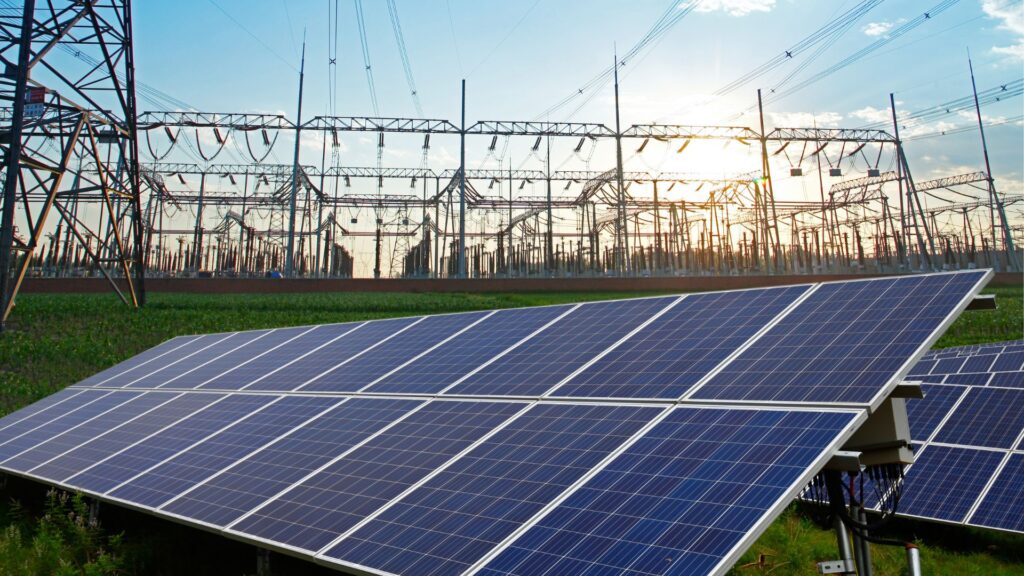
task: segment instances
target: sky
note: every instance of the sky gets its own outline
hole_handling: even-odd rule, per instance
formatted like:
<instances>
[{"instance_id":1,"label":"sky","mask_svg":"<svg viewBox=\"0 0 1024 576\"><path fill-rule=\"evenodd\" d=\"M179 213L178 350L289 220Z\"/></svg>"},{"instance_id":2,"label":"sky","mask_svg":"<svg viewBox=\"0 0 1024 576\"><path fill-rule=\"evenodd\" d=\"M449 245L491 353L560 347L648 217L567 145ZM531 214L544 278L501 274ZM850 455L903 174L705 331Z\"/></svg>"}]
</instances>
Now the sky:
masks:
<instances>
[{"instance_id":1,"label":"sky","mask_svg":"<svg viewBox=\"0 0 1024 576\"><path fill-rule=\"evenodd\" d=\"M620 70L621 124L654 123L757 125L756 89L771 97L765 108L767 126L858 127L889 118L889 94L893 92L900 114L922 110L972 93L967 58L970 50L980 91L1024 77L1024 2L1012 0L885 0L860 17L826 48L803 51L774 70L721 96L716 91L797 45L804 38L862 0L710 0L670 3L663 0L414 0L394 0L424 117L460 121L460 80L466 79L466 120L567 120L615 125L612 85L578 91L639 41L662 15L683 16ZM306 38L304 120L316 115L417 117L385 0L362 0L366 45L377 101L376 114L371 100L354 0L185 0L134 4L137 79L205 112L277 112L295 120L301 45ZM906 150L915 178L921 180L985 169L977 130L936 137L921 136L977 123L974 115L953 113L905 128ZM993 172L1001 192L1023 192L1024 133L1021 96L984 106ZM676 155L669 144L654 142L643 154L627 151L629 169L733 174L757 168L757 151L719 143ZM470 168L512 164L524 168L543 168L541 154L531 154L532 139L523 137L488 153L489 137L470 138L467 164ZM614 165L613 150L606 145L574 154L575 138L552 144L553 168L606 170ZM931 11L937 14L871 54L783 98L772 95L826 69ZM377 161L374 135L344 134L335 164L370 167ZM389 166L420 166L422 136L389 135L382 163ZM457 167L458 139L437 137L430 152L431 168ZM793 181L778 187L795 199L817 194L817 182ZM320 164L321 142L303 141L303 163ZM277 145L268 161L290 162L290 146ZM870 166L866 160L847 166L846 178ZM142 99L142 110L167 107ZM571 95L577 96L560 109L551 107Z\"/></svg>"}]
</instances>

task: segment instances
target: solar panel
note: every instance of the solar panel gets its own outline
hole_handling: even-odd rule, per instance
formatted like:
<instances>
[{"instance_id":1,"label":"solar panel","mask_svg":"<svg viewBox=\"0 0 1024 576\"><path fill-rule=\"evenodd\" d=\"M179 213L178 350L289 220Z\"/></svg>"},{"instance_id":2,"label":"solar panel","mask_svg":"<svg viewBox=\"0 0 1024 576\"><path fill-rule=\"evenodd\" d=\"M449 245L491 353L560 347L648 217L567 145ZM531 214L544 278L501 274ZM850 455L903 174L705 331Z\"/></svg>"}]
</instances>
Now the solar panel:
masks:
<instances>
[{"instance_id":1,"label":"solar panel","mask_svg":"<svg viewBox=\"0 0 1024 576\"><path fill-rule=\"evenodd\" d=\"M741 541L756 538L750 527L765 524L773 507L784 506L809 479L807 470L829 456L844 431L850 431L863 415L855 412L808 412L679 407L525 532L515 538L477 573L486 576L560 574L704 574L729 567L739 554Z\"/></svg>"},{"instance_id":2,"label":"solar panel","mask_svg":"<svg viewBox=\"0 0 1024 576\"><path fill-rule=\"evenodd\" d=\"M311 346L305 353L293 358L289 358L279 366L249 382L244 382L244 375L239 376L238 381L243 384L240 389L252 391L291 391L312 379L331 370L335 370L362 355L372 352L378 346L399 335L422 320L421 316L377 321L363 323L353 328L339 326L340 330L332 334L320 334L314 333L300 338L298 342ZM326 340L321 341L320 336L327 336Z\"/></svg>"},{"instance_id":3,"label":"solar panel","mask_svg":"<svg viewBox=\"0 0 1024 576\"><path fill-rule=\"evenodd\" d=\"M332 461L339 455L407 415L423 402L405 399L335 398L335 407L238 462L226 468L161 506L162 511L195 521L221 527L226 526Z\"/></svg>"},{"instance_id":4,"label":"solar panel","mask_svg":"<svg viewBox=\"0 0 1024 576\"><path fill-rule=\"evenodd\" d=\"M479 368L505 351L575 308L574 306L547 306L534 308L500 310L456 336L440 348L405 365L396 371L385 376L368 388L369 392L388 393L429 394L439 393L475 369Z\"/></svg>"},{"instance_id":5,"label":"solar panel","mask_svg":"<svg viewBox=\"0 0 1024 576\"><path fill-rule=\"evenodd\" d=\"M1017 453L1009 456L1004 466L995 478L990 488L969 520L969 524L1024 533L1024 480L1024 453Z\"/></svg>"},{"instance_id":6,"label":"solar panel","mask_svg":"<svg viewBox=\"0 0 1024 576\"><path fill-rule=\"evenodd\" d=\"M445 395L540 396L607 348L677 301L678 297L667 297L582 304L559 321L447 390Z\"/></svg>"},{"instance_id":7,"label":"solar panel","mask_svg":"<svg viewBox=\"0 0 1024 576\"><path fill-rule=\"evenodd\" d=\"M294 389L309 391L355 392L360 390L417 355L428 350L467 329L490 314L486 312L466 313L428 316L373 348L373 354L363 354L318 375Z\"/></svg>"},{"instance_id":8,"label":"solar panel","mask_svg":"<svg viewBox=\"0 0 1024 576\"><path fill-rule=\"evenodd\" d=\"M362 571L438 574L464 570L551 574L572 570L676 574L703 570L722 573L866 415L868 406L891 393L912 362L977 291L988 274L973 272L484 312L199 336L172 340L75 387L0 420L0 469L225 534L247 542ZM955 407L968 405L943 392L915 417L938 426ZM774 374L744 361L751 352L788 360ZM601 547L601 557L580 554L570 546L576 539ZM643 517L636 521L610 505L621 500ZM828 379L820 395L807 389L816 378ZM863 362L862 373L843 368L852 358ZM833 408L798 406L808 401L829 403ZM717 397L710 408L699 393ZM1016 353L1005 346L992 355Z\"/></svg>"},{"instance_id":9,"label":"solar panel","mask_svg":"<svg viewBox=\"0 0 1024 576\"><path fill-rule=\"evenodd\" d=\"M972 506L1002 460L1004 453L996 451L932 445L928 445L915 456L915 462L908 470L903 493L899 503L899 511L905 515L918 516L954 522L963 522Z\"/></svg>"},{"instance_id":10,"label":"solar panel","mask_svg":"<svg viewBox=\"0 0 1024 576\"><path fill-rule=\"evenodd\" d=\"M195 335L193 336L180 336L166 341L160 344L92 376L78 383L79 386L104 385L130 373L140 371L146 366L150 370L168 363L178 356L182 356L189 349L197 350L203 347L217 337L221 337L224 335Z\"/></svg>"},{"instance_id":11,"label":"solar panel","mask_svg":"<svg viewBox=\"0 0 1024 576\"><path fill-rule=\"evenodd\" d=\"M418 487L365 521L323 554L323 559L361 566L372 566L385 572L425 575L461 573L605 458L664 409L651 407L544 404L534 407Z\"/></svg>"},{"instance_id":12,"label":"solar panel","mask_svg":"<svg viewBox=\"0 0 1024 576\"><path fill-rule=\"evenodd\" d=\"M944 425L940 428L933 441L958 445L1012 449L1016 444L1017 439L1024 427L1024 390L1015 390L991 388L971 388Z\"/></svg>"},{"instance_id":13,"label":"solar panel","mask_svg":"<svg viewBox=\"0 0 1024 576\"><path fill-rule=\"evenodd\" d=\"M691 394L690 399L699 400L853 403L873 404L881 400L879 384L901 376L900 370L932 343L937 330L952 322L951 311L962 309L967 303L965 295L975 293L987 279L987 273L980 272L928 275L866 281L822 284L776 324Z\"/></svg>"},{"instance_id":14,"label":"solar panel","mask_svg":"<svg viewBox=\"0 0 1024 576\"><path fill-rule=\"evenodd\" d=\"M379 508L525 408L524 404L487 402L454 402L434 401L410 414L340 459L329 464L232 525L232 530L315 553Z\"/></svg>"},{"instance_id":15,"label":"solar panel","mask_svg":"<svg viewBox=\"0 0 1024 576\"><path fill-rule=\"evenodd\" d=\"M810 288L806 286L688 295L679 303L656 319L641 332L634 335L557 388L551 395L558 397L660 398L678 398Z\"/></svg>"},{"instance_id":16,"label":"solar panel","mask_svg":"<svg viewBox=\"0 0 1024 576\"><path fill-rule=\"evenodd\" d=\"M907 401L906 408L912 439L924 442L928 440L955 404L966 392L967 388L956 386L922 385L925 401L914 399Z\"/></svg>"}]
</instances>

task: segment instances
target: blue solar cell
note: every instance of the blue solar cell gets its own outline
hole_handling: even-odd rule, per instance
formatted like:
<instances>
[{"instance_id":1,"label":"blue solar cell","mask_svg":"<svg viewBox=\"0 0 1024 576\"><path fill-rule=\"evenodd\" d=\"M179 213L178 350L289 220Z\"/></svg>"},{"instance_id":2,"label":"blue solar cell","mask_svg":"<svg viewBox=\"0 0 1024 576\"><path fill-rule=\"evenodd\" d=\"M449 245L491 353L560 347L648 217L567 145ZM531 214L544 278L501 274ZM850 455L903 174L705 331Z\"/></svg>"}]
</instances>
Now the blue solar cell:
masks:
<instances>
[{"instance_id":1,"label":"blue solar cell","mask_svg":"<svg viewBox=\"0 0 1024 576\"><path fill-rule=\"evenodd\" d=\"M345 363L343 369L328 371L298 388L307 391L356 392L414 357L487 316L486 312L467 313L429 316L387 341L374 348L371 354L364 355Z\"/></svg>"},{"instance_id":2,"label":"blue solar cell","mask_svg":"<svg viewBox=\"0 0 1024 576\"><path fill-rule=\"evenodd\" d=\"M199 483L277 438L286 434L307 420L338 402L334 398L293 396L284 397L191 448L177 455L153 469L110 492L110 496L145 506L156 507Z\"/></svg>"},{"instance_id":3,"label":"blue solar cell","mask_svg":"<svg viewBox=\"0 0 1024 576\"><path fill-rule=\"evenodd\" d=\"M998 372L1021 371L1024 364L1024 352L1013 352L1009 353L1000 353L992 366L991 370Z\"/></svg>"},{"instance_id":4,"label":"blue solar cell","mask_svg":"<svg viewBox=\"0 0 1024 576\"><path fill-rule=\"evenodd\" d=\"M143 414L155 407L174 398L174 393L151 392L140 395L129 393L116 393L128 401L108 411L59 434L53 435L46 440L34 445L19 455L11 457L0 463L5 468L22 471L27 471L68 451L111 429Z\"/></svg>"},{"instance_id":5,"label":"blue solar cell","mask_svg":"<svg viewBox=\"0 0 1024 576\"><path fill-rule=\"evenodd\" d=\"M991 354L979 354L981 355L967 356L963 365L960 370L961 373L976 373L987 372L992 369L992 365L998 355Z\"/></svg>"},{"instance_id":6,"label":"blue solar cell","mask_svg":"<svg viewBox=\"0 0 1024 576\"><path fill-rule=\"evenodd\" d=\"M433 402L377 436L234 526L235 530L314 552L329 544L338 536L395 497L524 408L523 404L486 402Z\"/></svg>"},{"instance_id":7,"label":"blue solar cell","mask_svg":"<svg viewBox=\"0 0 1024 576\"><path fill-rule=\"evenodd\" d=\"M137 418L119 426L113 426L107 431L68 452L34 468L30 472L37 476L54 480L59 482L75 474L129 446L144 439L163 428L186 417L220 399L222 395L204 394L176 395L174 399L146 414L144 418Z\"/></svg>"},{"instance_id":8,"label":"blue solar cell","mask_svg":"<svg viewBox=\"0 0 1024 576\"><path fill-rule=\"evenodd\" d=\"M1012 454L1003 469L1002 469L976 511L968 521L972 525L984 526L1020 532L1024 532L1024 454Z\"/></svg>"},{"instance_id":9,"label":"blue solar cell","mask_svg":"<svg viewBox=\"0 0 1024 576\"><path fill-rule=\"evenodd\" d=\"M137 397L139 393L125 393L103 392L99 394L93 394L93 398L63 415L18 434L9 436L5 434L0 447L0 462L19 454L53 438L77 427L101 414Z\"/></svg>"},{"instance_id":10,"label":"blue solar cell","mask_svg":"<svg viewBox=\"0 0 1024 576\"><path fill-rule=\"evenodd\" d=\"M967 374L951 374L938 377L935 381L942 380L939 383L960 385L983 386L987 385L992 377L992 373L969 373Z\"/></svg>"},{"instance_id":11,"label":"blue solar cell","mask_svg":"<svg viewBox=\"0 0 1024 576\"><path fill-rule=\"evenodd\" d=\"M129 374L135 373L136 377L170 363L180 357L189 354L214 341L207 336L194 335L173 338L113 366L78 383L79 386L121 386Z\"/></svg>"},{"instance_id":12,"label":"blue solar cell","mask_svg":"<svg viewBox=\"0 0 1024 576\"><path fill-rule=\"evenodd\" d=\"M929 445L919 453L906 475L904 488L899 503L898 511L905 514L961 523L1003 458L1003 452Z\"/></svg>"},{"instance_id":13,"label":"blue solar cell","mask_svg":"<svg viewBox=\"0 0 1024 576\"><path fill-rule=\"evenodd\" d=\"M988 388L972 388L934 438L935 442L961 445L1000 448L1012 448L1016 438L1024 427L1024 390L1019 390Z\"/></svg>"},{"instance_id":14,"label":"blue solar cell","mask_svg":"<svg viewBox=\"0 0 1024 576\"><path fill-rule=\"evenodd\" d=\"M444 345L388 376L368 389L369 392L430 394L439 392L462 377L572 308L571 306L548 306L499 311L460 334Z\"/></svg>"},{"instance_id":15,"label":"blue solar cell","mask_svg":"<svg viewBox=\"0 0 1024 576\"><path fill-rule=\"evenodd\" d=\"M935 367L939 360L925 357L915 364L908 374L908 378L917 379L924 379L931 374L932 369Z\"/></svg>"},{"instance_id":16,"label":"blue solar cell","mask_svg":"<svg viewBox=\"0 0 1024 576\"><path fill-rule=\"evenodd\" d=\"M910 428L912 440L927 441L945 416L960 397L966 392L968 388L957 386L931 385L922 385L926 397L922 399L906 399L906 410Z\"/></svg>"},{"instance_id":17,"label":"blue solar cell","mask_svg":"<svg viewBox=\"0 0 1024 576\"><path fill-rule=\"evenodd\" d=\"M204 389L213 389L236 390L243 389L264 377L270 375L277 370L307 354L316 354L317 349L330 343L364 324L360 322L318 326L279 346L270 353L248 359L222 374L197 387Z\"/></svg>"},{"instance_id":18,"label":"blue solar cell","mask_svg":"<svg viewBox=\"0 0 1024 576\"><path fill-rule=\"evenodd\" d=\"M955 358L938 359L930 374L950 374L959 373L968 357L953 357Z\"/></svg>"},{"instance_id":19,"label":"blue solar cell","mask_svg":"<svg viewBox=\"0 0 1024 576\"><path fill-rule=\"evenodd\" d=\"M485 555L488 551L560 494L654 417L662 409L646 407L551 404L540 404L535 406L432 478L389 507L324 553L325 558L362 565L389 572L425 575L460 573Z\"/></svg>"},{"instance_id":20,"label":"blue solar cell","mask_svg":"<svg viewBox=\"0 0 1024 576\"><path fill-rule=\"evenodd\" d=\"M479 574L496 575L583 574L710 574L771 509L788 503L787 494L798 487L841 434L857 418L853 413L693 408L680 406L488 563Z\"/></svg>"},{"instance_id":21,"label":"blue solar cell","mask_svg":"<svg viewBox=\"0 0 1024 576\"><path fill-rule=\"evenodd\" d=\"M341 331L336 338L287 364L283 365L243 387L247 390L260 391L291 391L328 370L334 369L344 362L351 360L355 355L366 352L386 338L390 337L419 321L421 317L411 317L367 322L352 331L347 330Z\"/></svg>"},{"instance_id":22,"label":"blue solar cell","mask_svg":"<svg viewBox=\"0 0 1024 576\"><path fill-rule=\"evenodd\" d=\"M7 415L0 419L0 443L33 427L55 418L73 408L81 405L102 392L88 392L84 389L76 388L66 388L41 400Z\"/></svg>"},{"instance_id":23,"label":"blue solar cell","mask_svg":"<svg viewBox=\"0 0 1024 576\"><path fill-rule=\"evenodd\" d=\"M554 391L552 396L627 398L678 398L807 290L809 286L792 287L724 292L690 295L635 335Z\"/></svg>"},{"instance_id":24,"label":"blue solar cell","mask_svg":"<svg viewBox=\"0 0 1024 576\"><path fill-rule=\"evenodd\" d=\"M141 442L85 469L65 481L72 486L96 493L104 493L129 479L185 449L220 429L260 409L275 399L275 396L229 395L187 418L160 431Z\"/></svg>"},{"instance_id":25,"label":"blue solar cell","mask_svg":"<svg viewBox=\"0 0 1024 576\"><path fill-rule=\"evenodd\" d=\"M987 276L987 272L978 271L823 284L777 324L691 395L695 399L806 402L836 402L869 403L878 399L886 383L899 376L908 359L929 343L944 322Z\"/></svg>"},{"instance_id":26,"label":"blue solar cell","mask_svg":"<svg viewBox=\"0 0 1024 576\"><path fill-rule=\"evenodd\" d=\"M218 526L226 526L338 456L420 405L419 401L392 399L355 398L344 402L313 421L203 483L162 506L162 510Z\"/></svg>"},{"instance_id":27,"label":"blue solar cell","mask_svg":"<svg viewBox=\"0 0 1024 576\"><path fill-rule=\"evenodd\" d=\"M449 390L445 394L464 395L538 396L544 393L634 329L668 306L677 297L668 297L592 303L583 305L523 344Z\"/></svg>"},{"instance_id":28,"label":"blue solar cell","mask_svg":"<svg viewBox=\"0 0 1024 576\"><path fill-rule=\"evenodd\" d=\"M997 372L992 374L988 384L990 386L997 386L1013 388L1024 388L1024 372L1019 371L1017 372Z\"/></svg>"},{"instance_id":29,"label":"blue solar cell","mask_svg":"<svg viewBox=\"0 0 1024 576\"><path fill-rule=\"evenodd\" d=\"M263 335L252 339L244 345L226 353L179 376L164 383L163 386L178 388L194 388L220 376L225 380L232 383L237 381L229 371L250 360L257 358L309 330L309 326L297 328L287 328L271 330ZM249 382L241 381L240 385L232 388L237 389Z\"/></svg>"},{"instance_id":30,"label":"blue solar cell","mask_svg":"<svg viewBox=\"0 0 1024 576\"><path fill-rule=\"evenodd\" d=\"M208 346L183 356L176 355L176 360L157 369L151 370L141 369L138 375L133 374L124 378L124 387L131 388L154 388L159 387L237 348L244 345L253 340L267 335L270 331L264 330L260 331L242 332L225 335L218 335L218 338L212 339Z\"/></svg>"}]
</instances>

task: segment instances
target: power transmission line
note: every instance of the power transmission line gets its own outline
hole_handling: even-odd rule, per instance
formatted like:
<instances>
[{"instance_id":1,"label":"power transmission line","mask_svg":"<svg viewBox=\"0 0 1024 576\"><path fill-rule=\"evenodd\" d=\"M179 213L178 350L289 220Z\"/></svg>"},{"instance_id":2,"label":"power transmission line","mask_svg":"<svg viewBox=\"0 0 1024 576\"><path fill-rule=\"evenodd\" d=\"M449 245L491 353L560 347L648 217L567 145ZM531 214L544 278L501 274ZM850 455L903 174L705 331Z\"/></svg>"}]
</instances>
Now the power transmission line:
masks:
<instances>
[{"instance_id":1,"label":"power transmission line","mask_svg":"<svg viewBox=\"0 0 1024 576\"><path fill-rule=\"evenodd\" d=\"M387 6L394 34L399 50L408 87L413 100L414 106L418 116L422 117L424 115L413 75L409 58L404 39L396 5L394 0L387 0Z\"/></svg>"}]
</instances>

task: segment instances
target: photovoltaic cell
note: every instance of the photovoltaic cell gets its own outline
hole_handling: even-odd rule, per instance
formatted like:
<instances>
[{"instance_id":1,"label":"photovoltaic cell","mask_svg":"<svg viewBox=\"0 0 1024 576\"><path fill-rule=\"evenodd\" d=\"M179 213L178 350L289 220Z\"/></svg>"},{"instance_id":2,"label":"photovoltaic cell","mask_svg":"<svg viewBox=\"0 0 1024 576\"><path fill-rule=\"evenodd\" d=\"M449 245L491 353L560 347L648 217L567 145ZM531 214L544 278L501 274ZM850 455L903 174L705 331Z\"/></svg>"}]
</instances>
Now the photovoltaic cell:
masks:
<instances>
[{"instance_id":1,"label":"photovoltaic cell","mask_svg":"<svg viewBox=\"0 0 1024 576\"><path fill-rule=\"evenodd\" d=\"M352 331L343 331L336 340L328 340L327 344L280 367L255 380L244 389L253 391L289 391L297 388L306 382L329 370L333 369L357 355L368 351L374 346L420 320L419 316L368 322Z\"/></svg>"},{"instance_id":2,"label":"photovoltaic cell","mask_svg":"<svg viewBox=\"0 0 1024 576\"><path fill-rule=\"evenodd\" d=\"M531 396L541 395L610 346L675 301L677 297L668 297L592 303L584 304L551 326L446 392L455 395Z\"/></svg>"},{"instance_id":3,"label":"photovoltaic cell","mask_svg":"<svg viewBox=\"0 0 1024 576\"><path fill-rule=\"evenodd\" d=\"M929 445L917 455L906 476L904 489L899 502L899 513L957 522L962 522L1003 457L1003 453L994 451Z\"/></svg>"},{"instance_id":4,"label":"photovoltaic cell","mask_svg":"<svg viewBox=\"0 0 1024 576\"><path fill-rule=\"evenodd\" d=\"M926 397L922 399L906 399L906 409L912 440L923 441L928 440L939 424L959 398L967 391L966 387L937 385L921 385Z\"/></svg>"},{"instance_id":5,"label":"photovoltaic cell","mask_svg":"<svg viewBox=\"0 0 1024 576\"><path fill-rule=\"evenodd\" d=\"M679 407L502 551L478 573L489 576L506 575L616 574L655 575L707 574L713 570L757 523L808 475L808 467L825 456L838 435L852 426L856 413L780 411Z\"/></svg>"},{"instance_id":6,"label":"photovoltaic cell","mask_svg":"<svg viewBox=\"0 0 1024 576\"><path fill-rule=\"evenodd\" d=\"M324 557L376 568L383 571L422 575L457 574L469 567L623 443L663 409L648 407L549 404L536 405L444 470L396 502L324 553Z\"/></svg>"},{"instance_id":7,"label":"photovoltaic cell","mask_svg":"<svg viewBox=\"0 0 1024 576\"><path fill-rule=\"evenodd\" d=\"M125 402L103 414L85 422L32 446L24 452L0 462L4 467L21 471L27 471L62 454L111 429L122 424L175 397L174 393L149 392L139 395L128 393L117 393Z\"/></svg>"},{"instance_id":8,"label":"photovoltaic cell","mask_svg":"<svg viewBox=\"0 0 1024 576\"><path fill-rule=\"evenodd\" d=\"M314 552L325 546L366 517L524 408L523 404L487 402L447 402L435 401L417 411L267 505L232 528L239 531Z\"/></svg>"},{"instance_id":9,"label":"photovoltaic cell","mask_svg":"<svg viewBox=\"0 0 1024 576\"><path fill-rule=\"evenodd\" d=\"M1024 388L1024 372L997 372L992 374L988 384L990 386L999 386L1015 388Z\"/></svg>"},{"instance_id":10,"label":"photovoltaic cell","mask_svg":"<svg viewBox=\"0 0 1024 576\"><path fill-rule=\"evenodd\" d=\"M869 281L821 284L818 289L693 394L690 398L741 401L821 402L871 403L885 384L896 377L907 360L923 347L963 300L975 290L987 274L981 271L880 279Z\"/></svg>"},{"instance_id":11,"label":"photovoltaic cell","mask_svg":"<svg viewBox=\"0 0 1024 576\"><path fill-rule=\"evenodd\" d=\"M226 381L231 382L237 375L227 371L249 360L256 358L308 330L308 326L299 328L285 328L272 330L263 336L251 340L242 346L195 368L179 377L164 384L164 386L176 388L194 388L206 382L223 374ZM244 381L238 381L243 385L249 383Z\"/></svg>"},{"instance_id":12,"label":"photovoltaic cell","mask_svg":"<svg viewBox=\"0 0 1024 576\"><path fill-rule=\"evenodd\" d=\"M261 378L267 376L307 353L313 353L318 347L323 346L362 325L364 323L349 323L318 326L264 355L250 358L228 371L197 387L203 389L215 389L238 390L257 382ZM283 389L283 387L275 388L268 382L267 390ZM259 389L256 385L252 389Z\"/></svg>"},{"instance_id":13,"label":"photovoltaic cell","mask_svg":"<svg viewBox=\"0 0 1024 576\"><path fill-rule=\"evenodd\" d=\"M182 452L153 469L110 492L110 496L145 506L156 507L234 463L242 458L290 431L338 401L331 398L293 396L283 398L224 431L218 433L186 451Z\"/></svg>"},{"instance_id":14,"label":"photovoltaic cell","mask_svg":"<svg viewBox=\"0 0 1024 576\"><path fill-rule=\"evenodd\" d=\"M0 418L0 443L30 428L51 420L70 409L76 407L104 392L86 392L86 389L67 388L51 395L39 401Z\"/></svg>"},{"instance_id":15,"label":"photovoltaic cell","mask_svg":"<svg viewBox=\"0 0 1024 576\"><path fill-rule=\"evenodd\" d=\"M161 431L141 442L88 468L64 481L78 488L102 494L151 467L164 461L220 429L259 410L278 397L273 396L229 395L199 412Z\"/></svg>"},{"instance_id":16,"label":"photovoltaic cell","mask_svg":"<svg viewBox=\"0 0 1024 576\"><path fill-rule=\"evenodd\" d=\"M110 385L112 380L116 380L138 370L138 375L146 373L140 371L144 367L150 371L197 350L202 346L202 342L212 342L211 336L181 336L168 340L86 379L76 384L78 386Z\"/></svg>"},{"instance_id":17,"label":"photovoltaic cell","mask_svg":"<svg viewBox=\"0 0 1024 576\"><path fill-rule=\"evenodd\" d=\"M354 359L344 365L343 369L326 372L303 385L301 389L305 391L353 392L358 391L385 374L401 365L416 355L439 343L486 316L487 312L472 312L468 313L429 316L387 341L374 348L372 354L367 354Z\"/></svg>"},{"instance_id":18,"label":"photovoltaic cell","mask_svg":"<svg viewBox=\"0 0 1024 576\"><path fill-rule=\"evenodd\" d=\"M792 287L689 295L645 328L554 391L552 396L565 397L649 398L678 398L807 290L809 286Z\"/></svg>"},{"instance_id":19,"label":"photovoltaic cell","mask_svg":"<svg viewBox=\"0 0 1024 576\"><path fill-rule=\"evenodd\" d=\"M59 482L118 452L142 440L164 428L196 412L221 399L224 396L211 394L186 394L176 396L173 400L151 411L141 418L116 426L66 453L59 456L30 470L31 474Z\"/></svg>"},{"instance_id":20,"label":"photovoltaic cell","mask_svg":"<svg viewBox=\"0 0 1024 576\"><path fill-rule=\"evenodd\" d=\"M442 346L383 379L369 388L367 392L430 394L439 392L462 377L572 308L572 306L547 306L532 308L501 310L460 334Z\"/></svg>"},{"instance_id":21,"label":"photovoltaic cell","mask_svg":"<svg viewBox=\"0 0 1024 576\"><path fill-rule=\"evenodd\" d=\"M1005 466L996 478L990 489L969 521L973 525L984 526L1019 532L1024 532L1024 454L1017 453L1010 456Z\"/></svg>"},{"instance_id":22,"label":"photovoltaic cell","mask_svg":"<svg viewBox=\"0 0 1024 576\"><path fill-rule=\"evenodd\" d=\"M226 526L300 480L307 475L419 406L423 402L404 399L384 399L354 398L345 401L308 424L255 453L161 507L164 511L218 526Z\"/></svg>"},{"instance_id":23,"label":"photovoltaic cell","mask_svg":"<svg viewBox=\"0 0 1024 576\"><path fill-rule=\"evenodd\" d=\"M108 392L101 394L97 394L87 402L72 410L52 420L48 421L17 435L5 436L0 445L0 462L62 434L113 408L138 396L138 394L116 394L112 392Z\"/></svg>"},{"instance_id":24,"label":"photovoltaic cell","mask_svg":"<svg viewBox=\"0 0 1024 576\"><path fill-rule=\"evenodd\" d=\"M934 438L935 442L972 446L1012 449L1013 444L1024 427L1024 390L1016 390L989 388L972 388Z\"/></svg>"},{"instance_id":25,"label":"photovoltaic cell","mask_svg":"<svg viewBox=\"0 0 1024 576\"><path fill-rule=\"evenodd\" d=\"M162 386L207 363L214 360L218 357L246 344L255 339L266 335L271 331L263 330L262 331L240 332L224 336L205 347L186 356L180 357L175 361L151 372L140 370L145 374L133 379L128 379L124 386L128 388L154 388Z\"/></svg>"}]
</instances>

